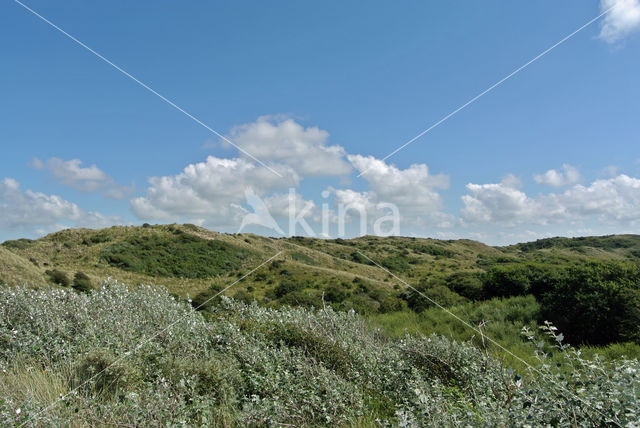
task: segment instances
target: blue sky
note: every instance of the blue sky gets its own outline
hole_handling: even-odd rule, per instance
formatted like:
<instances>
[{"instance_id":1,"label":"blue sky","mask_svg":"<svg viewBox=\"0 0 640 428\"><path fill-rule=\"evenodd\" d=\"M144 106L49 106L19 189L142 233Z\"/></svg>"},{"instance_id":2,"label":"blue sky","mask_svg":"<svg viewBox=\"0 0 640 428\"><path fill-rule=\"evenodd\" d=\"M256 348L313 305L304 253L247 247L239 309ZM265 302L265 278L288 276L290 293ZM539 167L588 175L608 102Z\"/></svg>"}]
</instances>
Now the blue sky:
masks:
<instances>
[{"instance_id":1,"label":"blue sky","mask_svg":"<svg viewBox=\"0 0 640 428\"><path fill-rule=\"evenodd\" d=\"M635 0L507 2L445 1L419 2L187 2L61 2L27 1L27 5L283 175L275 175L15 3L7 0L0 7L0 140L4 148L0 165L0 239L37 236L65 227L174 222L194 222L216 230L235 232L249 211L245 190L259 196L285 231L290 188L295 188L299 208L312 201L305 219L319 237L323 202L329 205L331 236L337 236L337 206L346 204L367 213L367 233L373 233L372 222L387 212L377 204L387 202L399 207L401 235L466 238L500 244L558 235L637 233L640 222L640 84L640 2ZM486 95L392 157L383 160L390 152L613 5L607 14ZM357 215L346 215L348 236L360 233ZM244 231L273 234L272 230L252 225Z\"/></svg>"}]
</instances>

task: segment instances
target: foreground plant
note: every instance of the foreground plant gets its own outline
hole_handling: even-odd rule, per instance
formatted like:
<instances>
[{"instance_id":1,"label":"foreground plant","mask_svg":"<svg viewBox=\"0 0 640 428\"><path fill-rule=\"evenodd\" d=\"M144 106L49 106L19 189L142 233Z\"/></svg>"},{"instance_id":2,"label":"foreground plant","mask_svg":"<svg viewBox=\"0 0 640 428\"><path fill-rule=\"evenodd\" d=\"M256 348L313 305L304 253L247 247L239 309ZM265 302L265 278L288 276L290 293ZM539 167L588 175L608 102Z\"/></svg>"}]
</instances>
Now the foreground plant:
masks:
<instances>
[{"instance_id":1,"label":"foreground plant","mask_svg":"<svg viewBox=\"0 0 640 428\"><path fill-rule=\"evenodd\" d=\"M548 324L544 331L556 346L552 349L531 332L525 332L537 345L534 350L539 364L518 375L477 347L436 336L407 336L397 340L388 339L353 312L335 312L329 307L317 310L286 308L273 310L224 298L203 312L197 312L162 289L145 286L130 288L107 281L99 290L84 294L65 289L32 290L21 287L0 289L0 425L59 426L125 424L129 425L312 426L395 426L460 425L483 426L601 426L606 425L637 426L640 412L638 360L625 360L607 363L599 359L587 360L578 351L563 344L561 336Z\"/></svg>"}]
</instances>

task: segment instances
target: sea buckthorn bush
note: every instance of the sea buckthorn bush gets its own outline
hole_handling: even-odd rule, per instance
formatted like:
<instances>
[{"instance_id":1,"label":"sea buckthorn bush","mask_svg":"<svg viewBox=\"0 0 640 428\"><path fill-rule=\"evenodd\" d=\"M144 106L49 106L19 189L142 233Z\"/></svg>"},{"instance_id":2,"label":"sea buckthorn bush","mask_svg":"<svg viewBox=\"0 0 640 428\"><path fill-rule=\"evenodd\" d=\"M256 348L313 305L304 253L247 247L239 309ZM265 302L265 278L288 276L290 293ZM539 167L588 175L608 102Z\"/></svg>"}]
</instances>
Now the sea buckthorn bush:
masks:
<instances>
[{"instance_id":1,"label":"sea buckthorn bush","mask_svg":"<svg viewBox=\"0 0 640 428\"><path fill-rule=\"evenodd\" d=\"M271 309L222 297L204 311L197 311L186 301L179 301L162 288L146 286L130 287L107 280L98 290L80 293L68 288L34 289L0 286L0 426L101 426L106 425L167 426L439 426L638 426L640 419L640 366L637 360L605 360L583 357L578 350L563 344L563 337L549 323L539 332L524 330L537 364L525 372L516 373L480 347L437 336L407 335L397 339L388 338L352 311L338 313L328 306L315 309L289 308Z\"/></svg>"}]
</instances>

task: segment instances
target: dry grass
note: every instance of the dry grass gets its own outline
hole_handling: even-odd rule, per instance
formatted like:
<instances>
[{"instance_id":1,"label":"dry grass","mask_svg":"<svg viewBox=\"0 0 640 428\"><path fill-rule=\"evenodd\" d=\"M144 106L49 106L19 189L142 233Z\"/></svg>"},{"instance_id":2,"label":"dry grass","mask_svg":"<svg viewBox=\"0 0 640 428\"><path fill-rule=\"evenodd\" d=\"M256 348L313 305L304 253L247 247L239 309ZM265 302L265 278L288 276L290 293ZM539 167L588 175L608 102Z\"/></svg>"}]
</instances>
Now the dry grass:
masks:
<instances>
[{"instance_id":1,"label":"dry grass","mask_svg":"<svg viewBox=\"0 0 640 428\"><path fill-rule=\"evenodd\" d=\"M63 369L55 372L47 369L43 369L41 363L31 362L22 360L17 362L5 373L0 373L0 396L5 397L10 396L19 402L33 402L51 404L57 402L60 396L68 392L73 374L70 368Z\"/></svg>"},{"instance_id":2,"label":"dry grass","mask_svg":"<svg viewBox=\"0 0 640 428\"><path fill-rule=\"evenodd\" d=\"M0 283L4 282L16 284L23 283L35 286L41 285L45 283L43 272L30 261L0 246Z\"/></svg>"}]
</instances>

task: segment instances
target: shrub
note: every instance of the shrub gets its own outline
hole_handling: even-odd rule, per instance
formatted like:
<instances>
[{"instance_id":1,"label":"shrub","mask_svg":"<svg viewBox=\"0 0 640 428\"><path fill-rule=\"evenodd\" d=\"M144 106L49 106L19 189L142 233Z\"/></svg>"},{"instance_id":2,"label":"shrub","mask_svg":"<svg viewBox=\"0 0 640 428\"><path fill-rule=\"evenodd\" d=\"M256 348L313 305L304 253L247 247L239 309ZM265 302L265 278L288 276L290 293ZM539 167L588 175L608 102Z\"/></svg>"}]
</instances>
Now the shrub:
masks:
<instances>
[{"instance_id":1,"label":"shrub","mask_svg":"<svg viewBox=\"0 0 640 428\"><path fill-rule=\"evenodd\" d=\"M456 272L456 273L449 275L446 279L445 283L448 288L460 295L474 301L481 300L484 296L482 276L479 272Z\"/></svg>"},{"instance_id":2,"label":"shrub","mask_svg":"<svg viewBox=\"0 0 640 428\"><path fill-rule=\"evenodd\" d=\"M55 269L51 270L49 270L45 271L45 272L53 283L59 285L63 286L67 286L71 285L71 282L69 278L65 272Z\"/></svg>"},{"instance_id":3,"label":"shrub","mask_svg":"<svg viewBox=\"0 0 640 428\"><path fill-rule=\"evenodd\" d=\"M450 290L445 286L436 284L428 287L422 287L418 289L409 289L400 294L401 298L407 302L408 307L417 312L421 312L430 307L435 306L434 302L443 307L448 307L465 302L465 298Z\"/></svg>"},{"instance_id":4,"label":"shrub","mask_svg":"<svg viewBox=\"0 0 640 428\"><path fill-rule=\"evenodd\" d=\"M289 293L282 297L279 301L281 305L297 306L309 308L318 307L322 307L322 297L321 293L316 290L298 290Z\"/></svg>"},{"instance_id":5,"label":"shrub","mask_svg":"<svg viewBox=\"0 0 640 428\"><path fill-rule=\"evenodd\" d=\"M213 306L220 299L221 293L223 289L220 285L212 284L209 288L204 291L199 293L191 300L191 304L193 308L200 311L207 310Z\"/></svg>"},{"instance_id":6,"label":"shrub","mask_svg":"<svg viewBox=\"0 0 640 428\"><path fill-rule=\"evenodd\" d=\"M419 253L433 255L431 256L451 258L456 256L456 252L439 246L434 245L420 244L414 244L410 246L414 251Z\"/></svg>"},{"instance_id":7,"label":"shrub","mask_svg":"<svg viewBox=\"0 0 640 428\"><path fill-rule=\"evenodd\" d=\"M516 374L487 353L468 342L456 342L441 336L406 335L392 339L371 328L364 319L352 312L334 312L330 307L317 309L288 308L270 309L222 298L204 314L169 296L165 290L146 286L132 288L106 283L100 289L82 294L59 288L35 290L19 287L0 287L0 426L110 426L114 425L189 426L635 426L640 410L637 393L640 388L640 364L636 359L605 362L600 359L586 360L574 349L563 344L560 335L547 324L542 332L525 331L535 347L528 348L535 361L530 368ZM57 381L56 395L41 394L22 378ZM494 314L508 314L510 302L536 301L530 296L494 301ZM391 314L396 317L423 317L407 312ZM488 312L474 314L483 319Z\"/></svg>"},{"instance_id":8,"label":"shrub","mask_svg":"<svg viewBox=\"0 0 640 428\"><path fill-rule=\"evenodd\" d=\"M542 315L546 320L550 320L564 332L571 343L581 344L602 345L619 341L640 340L640 267L634 264L616 263L594 263L568 268L566 275L558 279L551 290L541 297Z\"/></svg>"},{"instance_id":9,"label":"shrub","mask_svg":"<svg viewBox=\"0 0 640 428\"><path fill-rule=\"evenodd\" d=\"M363 315L368 315L377 313L380 306L379 302L370 298L369 296L360 294L358 295L353 295L345 304L344 309L353 309L357 313Z\"/></svg>"},{"instance_id":10,"label":"shrub","mask_svg":"<svg viewBox=\"0 0 640 428\"><path fill-rule=\"evenodd\" d=\"M76 376L76 385L82 390L89 391L93 394L99 395L104 394L109 395L122 394L128 390L134 389L136 385L140 380L141 375L128 360L116 357L111 351L103 349L92 350L86 355L82 357L76 366L75 372Z\"/></svg>"},{"instance_id":11,"label":"shrub","mask_svg":"<svg viewBox=\"0 0 640 428\"><path fill-rule=\"evenodd\" d=\"M406 301L402 299L395 297L388 297L381 300L378 310L381 313L385 313L401 311L405 310L408 306Z\"/></svg>"},{"instance_id":12,"label":"shrub","mask_svg":"<svg viewBox=\"0 0 640 428\"><path fill-rule=\"evenodd\" d=\"M510 264L502 266L496 266L490 269L484 277L483 284L483 290L486 298L499 297L508 297L524 295L528 293L530 285L529 276L529 269L525 266L518 264Z\"/></svg>"},{"instance_id":13,"label":"shrub","mask_svg":"<svg viewBox=\"0 0 640 428\"><path fill-rule=\"evenodd\" d=\"M185 233L177 233L181 230L172 228L174 234L169 236L157 235L132 236L107 246L101 251L101 257L109 264L124 270L148 274L153 276L195 278L207 278L233 271L241 267L243 260L249 255L243 248L218 240L209 240Z\"/></svg>"},{"instance_id":14,"label":"shrub","mask_svg":"<svg viewBox=\"0 0 640 428\"><path fill-rule=\"evenodd\" d=\"M275 297L280 298L294 291L299 291L302 287L300 284L292 281L285 280L280 282L280 284L274 289Z\"/></svg>"},{"instance_id":15,"label":"shrub","mask_svg":"<svg viewBox=\"0 0 640 428\"><path fill-rule=\"evenodd\" d=\"M205 397L216 405L235 405L239 404L244 393L244 381L238 363L234 358L214 352L205 359L201 358L188 357L175 360L171 359L163 369L163 375L170 379L171 384L178 384L186 379L190 382L195 394L200 397Z\"/></svg>"},{"instance_id":16,"label":"shrub","mask_svg":"<svg viewBox=\"0 0 640 428\"><path fill-rule=\"evenodd\" d=\"M29 239L21 238L21 239L5 241L1 245L7 248L20 250L29 248L36 243L34 242L36 241Z\"/></svg>"},{"instance_id":17,"label":"shrub","mask_svg":"<svg viewBox=\"0 0 640 428\"><path fill-rule=\"evenodd\" d=\"M250 303L254 300L256 300L245 290L238 290L233 296L233 298L239 301L246 303Z\"/></svg>"},{"instance_id":18,"label":"shrub","mask_svg":"<svg viewBox=\"0 0 640 428\"><path fill-rule=\"evenodd\" d=\"M343 286L335 285L330 285L325 289L325 293L324 297L327 302L335 303L339 303L344 301L349 295L347 291Z\"/></svg>"},{"instance_id":19,"label":"shrub","mask_svg":"<svg viewBox=\"0 0 640 428\"><path fill-rule=\"evenodd\" d=\"M409 261L406 257L398 256L390 256L385 258L381 261L381 265L393 272L408 272L411 268Z\"/></svg>"},{"instance_id":20,"label":"shrub","mask_svg":"<svg viewBox=\"0 0 640 428\"><path fill-rule=\"evenodd\" d=\"M91 290L92 286L90 278L82 272L77 272L74 276L72 287L77 291L82 292L87 292Z\"/></svg>"},{"instance_id":21,"label":"shrub","mask_svg":"<svg viewBox=\"0 0 640 428\"><path fill-rule=\"evenodd\" d=\"M373 263L368 259L358 252L352 252L350 255L350 260L357 263L368 265L372 265Z\"/></svg>"}]
</instances>

